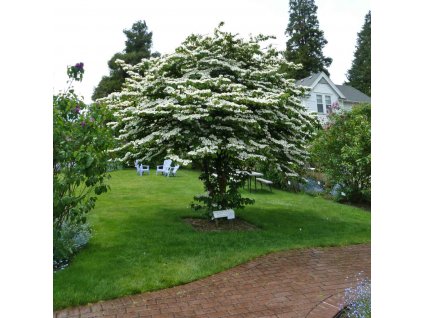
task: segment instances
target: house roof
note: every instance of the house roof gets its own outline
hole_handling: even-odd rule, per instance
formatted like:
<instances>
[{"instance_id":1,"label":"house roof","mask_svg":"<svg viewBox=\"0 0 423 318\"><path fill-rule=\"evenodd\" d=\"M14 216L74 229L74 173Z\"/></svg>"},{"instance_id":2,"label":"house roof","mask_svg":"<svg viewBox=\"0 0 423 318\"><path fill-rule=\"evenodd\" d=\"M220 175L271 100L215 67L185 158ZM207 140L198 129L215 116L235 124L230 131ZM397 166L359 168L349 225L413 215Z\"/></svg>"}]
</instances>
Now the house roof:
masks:
<instances>
[{"instance_id":1,"label":"house roof","mask_svg":"<svg viewBox=\"0 0 423 318\"><path fill-rule=\"evenodd\" d=\"M318 73L314 73L310 75L310 76L300 80L296 81L296 84L299 85L308 87L312 89L320 82L322 81L326 84L327 84L337 93L340 98L345 98L345 96L324 72L320 72Z\"/></svg>"},{"instance_id":2,"label":"house roof","mask_svg":"<svg viewBox=\"0 0 423 318\"><path fill-rule=\"evenodd\" d=\"M348 101L362 103L371 103L371 98L360 91L351 86L345 85L335 85L330 79L323 71L318 73L314 73L307 77L296 81L296 84L299 85L309 87L312 89L323 79L326 79L327 83L339 94L340 98L344 98Z\"/></svg>"},{"instance_id":3,"label":"house roof","mask_svg":"<svg viewBox=\"0 0 423 318\"><path fill-rule=\"evenodd\" d=\"M365 94L351 86L345 85L336 85L338 88L345 96L348 101L364 103L369 103L371 102L371 98Z\"/></svg>"},{"instance_id":4,"label":"house roof","mask_svg":"<svg viewBox=\"0 0 423 318\"><path fill-rule=\"evenodd\" d=\"M314 73L307 77L296 81L297 86L298 85L303 85L301 86L311 87L316 80L319 76L322 73Z\"/></svg>"}]
</instances>

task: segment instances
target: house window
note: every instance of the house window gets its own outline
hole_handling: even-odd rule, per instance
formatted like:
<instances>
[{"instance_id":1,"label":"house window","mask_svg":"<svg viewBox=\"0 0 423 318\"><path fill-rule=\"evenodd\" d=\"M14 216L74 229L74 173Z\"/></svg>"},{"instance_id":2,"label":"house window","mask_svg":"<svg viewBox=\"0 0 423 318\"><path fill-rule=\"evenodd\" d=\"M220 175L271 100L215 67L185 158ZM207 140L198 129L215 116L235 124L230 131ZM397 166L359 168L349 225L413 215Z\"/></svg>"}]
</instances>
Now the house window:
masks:
<instances>
[{"instance_id":1,"label":"house window","mask_svg":"<svg viewBox=\"0 0 423 318\"><path fill-rule=\"evenodd\" d=\"M322 95L316 95L317 99L317 109L318 113L324 113L323 106L323 100Z\"/></svg>"},{"instance_id":2,"label":"house window","mask_svg":"<svg viewBox=\"0 0 423 318\"><path fill-rule=\"evenodd\" d=\"M326 94L325 98L326 106L326 110L330 109L331 107L331 96L327 96Z\"/></svg>"},{"instance_id":3,"label":"house window","mask_svg":"<svg viewBox=\"0 0 423 318\"><path fill-rule=\"evenodd\" d=\"M316 94L317 108L317 112L320 114L325 114L329 112L330 112L332 101L331 102L331 97L330 95Z\"/></svg>"}]
</instances>

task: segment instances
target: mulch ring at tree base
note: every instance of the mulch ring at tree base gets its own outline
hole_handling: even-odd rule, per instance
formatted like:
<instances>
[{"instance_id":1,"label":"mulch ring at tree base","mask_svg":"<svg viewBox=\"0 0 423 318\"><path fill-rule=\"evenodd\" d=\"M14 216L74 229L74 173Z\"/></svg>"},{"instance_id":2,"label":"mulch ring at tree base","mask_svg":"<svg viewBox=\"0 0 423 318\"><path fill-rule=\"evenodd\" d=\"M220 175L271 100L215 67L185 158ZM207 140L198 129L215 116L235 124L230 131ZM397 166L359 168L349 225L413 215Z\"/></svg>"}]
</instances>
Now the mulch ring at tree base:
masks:
<instances>
[{"instance_id":1,"label":"mulch ring at tree base","mask_svg":"<svg viewBox=\"0 0 423 318\"><path fill-rule=\"evenodd\" d=\"M259 228L254 225L247 222L241 219L237 218L232 220L222 219L224 218L218 220L218 225L215 220L196 218L184 218L184 221L192 226L195 230L200 231L249 231L258 230Z\"/></svg>"}]
</instances>

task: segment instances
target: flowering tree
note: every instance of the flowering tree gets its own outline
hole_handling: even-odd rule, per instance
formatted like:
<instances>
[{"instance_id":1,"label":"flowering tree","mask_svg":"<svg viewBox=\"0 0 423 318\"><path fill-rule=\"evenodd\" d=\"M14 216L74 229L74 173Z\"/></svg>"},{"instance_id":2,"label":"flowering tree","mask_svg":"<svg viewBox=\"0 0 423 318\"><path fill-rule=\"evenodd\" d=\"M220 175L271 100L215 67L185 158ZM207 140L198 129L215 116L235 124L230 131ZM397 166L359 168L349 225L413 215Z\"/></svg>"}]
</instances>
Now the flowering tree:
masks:
<instances>
[{"instance_id":1,"label":"flowering tree","mask_svg":"<svg viewBox=\"0 0 423 318\"><path fill-rule=\"evenodd\" d=\"M110 124L120 132L119 139L123 145L115 151L126 150L123 161L138 159L145 161L166 157L186 165L193 160L200 163L202 171L200 177L208 194L195 197L209 209L241 207L253 201L241 197L238 191L243 179L236 171L257 160L268 160L281 172L287 175L296 175L297 168L303 165L306 157L305 144L312 136L316 122L301 105L300 98L305 91L295 86L294 80L286 79L282 70L288 67L295 68L295 64L287 63L282 54L271 46L262 49L260 45L271 37L261 35L247 40L240 39L234 34L223 32L219 27L210 36L190 35L173 54L145 60L134 66L119 62L129 75L122 92L112 94L102 100L113 109L118 120Z\"/></svg>"},{"instance_id":2,"label":"flowering tree","mask_svg":"<svg viewBox=\"0 0 423 318\"><path fill-rule=\"evenodd\" d=\"M78 232L78 226L85 223L85 214L94 207L96 196L107 191L107 180L109 176L107 172L107 161L109 157L107 149L111 147L113 141L110 131L105 127L104 122L109 117L107 109L94 105L87 107L75 93L72 87L72 80L81 81L84 73L83 63L78 63L74 66L69 66L67 72L70 79L68 90L53 96L53 215L54 237L54 259L61 259L69 257L74 251L74 245L64 243L64 237L69 236L69 229L72 228L74 232Z\"/></svg>"}]
</instances>

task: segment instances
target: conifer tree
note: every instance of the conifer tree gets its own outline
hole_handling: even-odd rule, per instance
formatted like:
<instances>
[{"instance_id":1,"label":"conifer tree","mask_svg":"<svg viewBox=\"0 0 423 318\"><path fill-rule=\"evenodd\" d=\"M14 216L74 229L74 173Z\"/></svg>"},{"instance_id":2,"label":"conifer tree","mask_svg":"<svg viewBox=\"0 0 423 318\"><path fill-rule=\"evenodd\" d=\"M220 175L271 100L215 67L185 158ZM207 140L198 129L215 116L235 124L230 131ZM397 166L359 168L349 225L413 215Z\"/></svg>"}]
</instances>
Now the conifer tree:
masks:
<instances>
[{"instance_id":1,"label":"conifer tree","mask_svg":"<svg viewBox=\"0 0 423 318\"><path fill-rule=\"evenodd\" d=\"M93 100L107 96L111 93L120 91L127 75L125 73L117 63L116 65L116 60L120 59L132 65L139 63L143 59L152 56L159 56L157 52L151 54L152 38L152 32L148 32L148 28L145 21L138 21L133 24L131 29L123 31L127 38L124 51L115 54L108 62L110 72L109 76L103 76L97 87L96 87L92 96Z\"/></svg>"},{"instance_id":2,"label":"conifer tree","mask_svg":"<svg viewBox=\"0 0 423 318\"><path fill-rule=\"evenodd\" d=\"M300 103L305 89L295 85L294 81L285 79L280 66L295 67L282 58L282 53L271 47L263 51L259 45L270 37L262 36L243 40L218 28L212 36L191 35L172 54L146 60L134 66L121 64L129 75L121 92L112 94L100 100L113 110L117 121L109 124L119 132L120 147L115 150L124 154L121 161L130 161L139 159L143 162L162 161L165 157L184 164L194 161L200 164L202 171L200 178L204 183L206 194L195 198L206 206L208 210L240 207L251 202L246 198L242 198L238 191L242 178L236 171L245 169L247 164L259 160L265 160L286 176L297 176L298 169L303 166L307 157L306 145L314 133L316 120Z\"/></svg>"},{"instance_id":3,"label":"conifer tree","mask_svg":"<svg viewBox=\"0 0 423 318\"><path fill-rule=\"evenodd\" d=\"M369 11L366 15L364 24L361 30L358 34L357 42L356 46L356 50L354 54L354 59L351 67L349 71L348 69L347 76L348 81L346 84L350 85L371 97L371 12Z\"/></svg>"},{"instance_id":4,"label":"conifer tree","mask_svg":"<svg viewBox=\"0 0 423 318\"><path fill-rule=\"evenodd\" d=\"M301 63L304 68L288 72L288 75L296 79L300 79L309 76L310 74L323 71L329 75L327 68L332 63L332 59L323 55L323 49L327 42L324 36L324 32L319 29L319 24L317 16L317 7L313 0L290 0L289 3L289 22L285 33L289 38L286 44L285 58L289 61L297 64Z\"/></svg>"}]
</instances>

